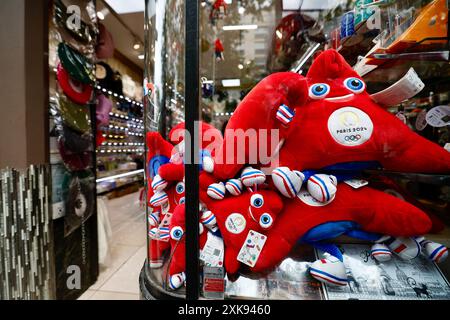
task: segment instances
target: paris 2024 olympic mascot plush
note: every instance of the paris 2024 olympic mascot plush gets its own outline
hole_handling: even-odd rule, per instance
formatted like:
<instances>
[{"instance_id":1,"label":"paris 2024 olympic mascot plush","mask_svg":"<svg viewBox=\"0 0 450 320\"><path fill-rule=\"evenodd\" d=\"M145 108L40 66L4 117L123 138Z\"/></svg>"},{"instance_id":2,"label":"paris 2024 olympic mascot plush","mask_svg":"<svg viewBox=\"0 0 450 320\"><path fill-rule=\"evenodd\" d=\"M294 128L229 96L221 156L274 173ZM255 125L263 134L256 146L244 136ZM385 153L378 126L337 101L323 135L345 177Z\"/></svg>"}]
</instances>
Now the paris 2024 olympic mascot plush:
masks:
<instances>
[{"instance_id":1,"label":"paris 2024 olympic mascot plush","mask_svg":"<svg viewBox=\"0 0 450 320\"><path fill-rule=\"evenodd\" d=\"M256 155L260 156L259 148L265 147L277 153L278 167L272 171L272 184L285 198L283 211L268 233L266 242L252 270L258 272L269 270L281 262L298 241L309 243L331 254L333 258L316 261L311 268L311 274L318 280L339 285L346 285L345 270L339 250L328 241L343 234L377 242L372 249L373 256L380 260L389 258L393 252L404 258L414 258L422 251L432 260L441 262L448 254L447 248L439 244L415 237L427 233L431 227L431 221L424 212L410 204L392 196L368 187L354 189L332 176L314 176L318 170L380 168L403 172L446 173L450 172L450 154L443 148L418 135L373 100L365 90L364 82L335 50L328 50L319 55L312 65L306 77L290 72L272 74L260 82L245 98L234 113L228 124L223 144L214 158L213 174L217 180L209 186L216 188L221 185L216 181L235 178L249 159L249 141L240 146L232 130L243 130L278 129L280 138L279 145L272 145L258 136ZM244 150L245 162L239 161L233 156ZM255 165L260 166L266 164L259 157Z\"/></svg>"}]
</instances>

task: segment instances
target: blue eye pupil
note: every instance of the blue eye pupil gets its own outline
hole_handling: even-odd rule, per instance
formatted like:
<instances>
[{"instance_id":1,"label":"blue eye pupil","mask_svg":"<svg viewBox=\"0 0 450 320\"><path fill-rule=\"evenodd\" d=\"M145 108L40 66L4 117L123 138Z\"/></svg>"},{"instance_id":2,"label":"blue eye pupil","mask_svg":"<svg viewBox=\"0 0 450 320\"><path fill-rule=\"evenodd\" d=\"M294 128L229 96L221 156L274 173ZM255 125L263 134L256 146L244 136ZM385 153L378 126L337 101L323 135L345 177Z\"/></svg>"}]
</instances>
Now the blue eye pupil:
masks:
<instances>
[{"instance_id":1,"label":"blue eye pupil","mask_svg":"<svg viewBox=\"0 0 450 320\"><path fill-rule=\"evenodd\" d=\"M254 203L256 207L257 206L260 206L261 204L261 200L260 199L256 199Z\"/></svg>"},{"instance_id":2,"label":"blue eye pupil","mask_svg":"<svg viewBox=\"0 0 450 320\"><path fill-rule=\"evenodd\" d=\"M315 91L318 93L322 93L325 89L325 87L321 85L317 86L316 85Z\"/></svg>"},{"instance_id":3,"label":"blue eye pupil","mask_svg":"<svg viewBox=\"0 0 450 320\"><path fill-rule=\"evenodd\" d=\"M347 85L350 89L357 90L361 89L363 86L363 84L361 80L357 79L353 78L355 79L350 79L347 83Z\"/></svg>"}]
</instances>

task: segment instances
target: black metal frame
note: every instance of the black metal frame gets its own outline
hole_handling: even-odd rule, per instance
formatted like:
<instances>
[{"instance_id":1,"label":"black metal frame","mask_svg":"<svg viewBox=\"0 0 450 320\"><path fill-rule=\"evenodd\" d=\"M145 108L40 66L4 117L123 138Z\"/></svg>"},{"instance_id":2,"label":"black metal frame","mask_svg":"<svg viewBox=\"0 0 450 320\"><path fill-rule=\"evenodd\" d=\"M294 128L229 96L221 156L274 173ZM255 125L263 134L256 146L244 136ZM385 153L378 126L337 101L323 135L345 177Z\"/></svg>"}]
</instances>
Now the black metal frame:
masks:
<instances>
[{"instance_id":1,"label":"black metal frame","mask_svg":"<svg viewBox=\"0 0 450 320\"><path fill-rule=\"evenodd\" d=\"M191 138L186 140L186 150L191 150L186 155L188 158L185 165L186 203L186 216L189 217L186 221L186 300L195 300L199 298L199 286L200 282L199 269L199 247L198 243L199 237L199 200L198 196L199 188L199 170L198 161L199 149L198 145L199 137L198 125L199 115L199 104L200 100L199 93L199 1L195 0L186 0L185 3L185 97L185 127Z\"/></svg>"}]
</instances>

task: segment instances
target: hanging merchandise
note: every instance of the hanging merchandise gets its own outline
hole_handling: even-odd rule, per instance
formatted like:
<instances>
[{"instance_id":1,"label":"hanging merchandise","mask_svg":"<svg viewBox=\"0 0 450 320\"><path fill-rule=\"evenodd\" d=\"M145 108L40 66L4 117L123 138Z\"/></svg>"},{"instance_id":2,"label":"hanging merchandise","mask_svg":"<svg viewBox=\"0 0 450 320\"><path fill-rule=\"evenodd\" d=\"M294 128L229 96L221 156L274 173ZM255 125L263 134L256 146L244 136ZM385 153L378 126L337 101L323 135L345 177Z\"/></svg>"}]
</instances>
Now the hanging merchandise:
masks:
<instances>
[{"instance_id":1,"label":"hanging merchandise","mask_svg":"<svg viewBox=\"0 0 450 320\"><path fill-rule=\"evenodd\" d=\"M95 76L93 72L93 66L84 56L64 42L58 45L58 55L62 65L68 73L70 77L84 84L93 84L95 81Z\"/></svg>"},{"instance_id":2,"label":"hanging merchandise","mask_svg":"<svg viewBox=\"0 0 450 320\"><path fill-rule=\"evenodd\" d=\"M90 84L86 84L78 81L70 77L66 70L65 70L61 64L58 64L57 71L57 78L58 82L64 93L72 100L76 103L84 105L89 102L92 96L93 88Z\"/></svg>"},{"instance_id":3,"label":"hanging merchandise","mask_svg":"<svg viewBox=\"0 0 450 320\"><path fill-rule=\"evenodd\" d=\"M63 183L68 185L65 187L68 191L66 200L65 198L65 209L64 226L65 236L77 229L91 216L94 211L95 202L94 201L95 189L94 191L95 184L93 183L94 177L90 171L83 171L68 175Z\"/></svg>"},{"instance_id":4,"label":"hanging merchandise","mask_svg":"<svg viewBox=\"0 0 450 320\"><path fill-rule=\"evenodd\" d=\"M92 167L92 161L93 157L92 155L92 151L88 151L80 153L74 153L65 148L64 141L60 140L58 142L58 150L63 162L67 168L71 171L77 171L84 170L88 168Z\"/></svg>"},{"instance_id":5,"label":"hanging merchandise","mask_svg":"<svg viewBox=\"0 0 450 320\"><path fill-rule=\"evenodd\" d=\"M110 120L110 112L112 111L113 105L112 101L102 94L98 94L97 96L96 115L97 125L98 127L102 125L108 125Z\"/></svg>"},{"instance_id":6,"label":"hanging merchandise","mask_svg":"<svg viewBox=\"0 0 450 320\"><path fill-rule=\"evenodd\" d=\"M212 97L214 90L213 81L208 81L208 79L204 77L201 79L202 85L202 97L205 98L212 98Z\"/></svg>"},{"instance_id":7,"label":"hanging merchandise","mask_svg":"<svg viewBox=\"0 0 450 320\"><path fill-rule=\"evenodd\" d=\"M83 153L88 151L93 152L92 140L93 136L89 133L81 134L75 131L68 126L62 123L62 131L60 135L60 140L63 142L64 148L69 153L78 154Z\"/></svg>"},{"instance_id":8,"label":"hanging merchandise","mask_svg":"<svg viewBox=\"0 0 450 320\"><path fill-rule=\"evenodd\" d=\"M215 56L217 61L222 61L224 60L224 56L223 51L224 53L224 48L222 43L220 39L218 37L215 41Z\"/></svg>"},{"instance_id":9,"label":"hanging merchandise","mask_svg":"<svg viewBox=\"0 0 450 320\"><path fill-rule=\"evenodd\" d=\"M98 59L108 59L113 57L115 48L114 41L112 35L106 28L103 24L99 23L99 34L96 49L95 47L96 53L96 55Z\"/></svg>"},{"instance_id":10,"label":"hanging merchandise","mask_svg":"<svg viewBox=\"0 0 450 320\"><path fill-rule=\"evenodd\" d=\"M77 132L82 133L90 132L91 126L90 116L89 111L87 106L78 105L65 98L61 96L58 102L57 108L65 124L70 127Z\"/></svg>"},{"instance_id":11,"label":"hanging merchandise","mask_svg":"<svg viewBox=\"0 0 450 320\"><path fill-rule=\"evenodd\" d=\"M213 5L212 6L210 14L210 22L214 25L216 24L217 20L222 19L224 18L227 13L227 5L225 1L226 0L215 0Z\"/></svg>"}]
</instances>

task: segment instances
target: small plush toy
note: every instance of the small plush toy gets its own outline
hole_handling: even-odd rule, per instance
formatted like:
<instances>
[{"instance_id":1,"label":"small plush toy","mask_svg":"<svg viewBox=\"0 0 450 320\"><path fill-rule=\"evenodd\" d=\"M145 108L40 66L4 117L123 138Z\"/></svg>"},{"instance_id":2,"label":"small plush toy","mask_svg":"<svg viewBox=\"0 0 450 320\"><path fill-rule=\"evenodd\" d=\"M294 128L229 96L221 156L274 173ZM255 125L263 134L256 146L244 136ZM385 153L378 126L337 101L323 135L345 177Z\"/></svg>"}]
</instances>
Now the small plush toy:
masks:
<instances>
[{"instance_id":1,"label":"small plush toy","mask_svg":"<svg viewBox=\"0 0 450 320\"><path fill-rule=\"evenodd\" d=\"M218 37L215 41L215 56L217 61L222 61L224 60L224 56L223 51L224 53L224 48L222 43L220 39Z\"/></svg>"},{"instance_id":2,"label":"small plush toy","mask_svg":"<svg viewBox=\"0 0 450 320\"><path fill-rule=\"evenodd\" d=\"M210 15L210 22L214 25L215 25L217 20L223 18L227 13L227 3L223 0L215 0L213 4L212 5Z\"/></svg>"},{"instance_id":3,"label":"small plush toy","mask_svg":"<svg viewBox=\"0 0 450 320\"><path fill-rule=\"evenodd\" d=\"M292 72L275 73L265 78L249 92L232 115L225 131L224 141L214 158L213 175L223 181L235 177L242 167L249 164L257 167L266 165L265 151L269 150L277 162L276 167L285 167L293 172L297 171L305 174L304 184L311 175L309 170L325 170L334 166L350 170L356 165L402 172L443 173L450 173L450 153L443 148L415 133L393 115L375 102L367 92L363 81L338 52L330 49L320 54L314 61L306 77ZM268 130L268 135L257 135L253 141L240 142L234 130ZM270 136L275 129L279 136L279 142L271 142ZM243 155L244 161L238 157Z\"/></svg>"},{"instance_id":4,"label":"small plush toy","mask_svg":"<svg viewBox=\"0 0 450 320\"><path fill-rule=\"evenodd\" d=\"M233 185L237 183L239 191L234 196L225 198L221 201L211 198L208 192L213 181L212 177L204 173L200 173L200 199L205 206L214 214L224 242L225 248L224 265L226 272L232 275L237 273L241 265L238 256L241 250L246 244L251 232L261 236L266 235L273 226L276 225L276 220L283 208L283 203L279 194L274 191L269 189L260 182L257 190L243 190L241 186L243 182L236 182L243 179L233 179ZM254 186L255 180L249 183Z\"/></svg>"},{"instance_id":5,"label":"small plush toy","mask_svg":"<svg viewBox=\"0 0 450 320\"><path fill-rule=\"evenodd\" d=\"M149 132L146 137L146 141L148 150L147 157L147 174L148 180L147 197L148 205L150 212L148 216L149 236L149 265L153 268L159 268L163 265L162 254L170 248L168 232L171 214L177 205L184 203L185 188L183 180L172 183L169 187L167 182L160 177L157 173L161 165L168 163L174 147L168 141L164 140L160 134L156 132Z\"/></svg>"},{"instance_id":6,"label":"small plush toy","mask_svg":"<svg viewBox=\"0 0 450 320\"><path fill-rule=\"evenodd\" d=\"M175 290L179 288L184 284L185 280L186 254L185 237L184 237L186 229L185 204L181 204L176 207L173 213L169 228L171 252L169 263L168 282L170 289ZM207 219L200 222L199 227L199 246L201 250L204 247L206 242L208 229L214 229L214 215L210 212L206 215Z\"/></svg>"}]
</instances>

